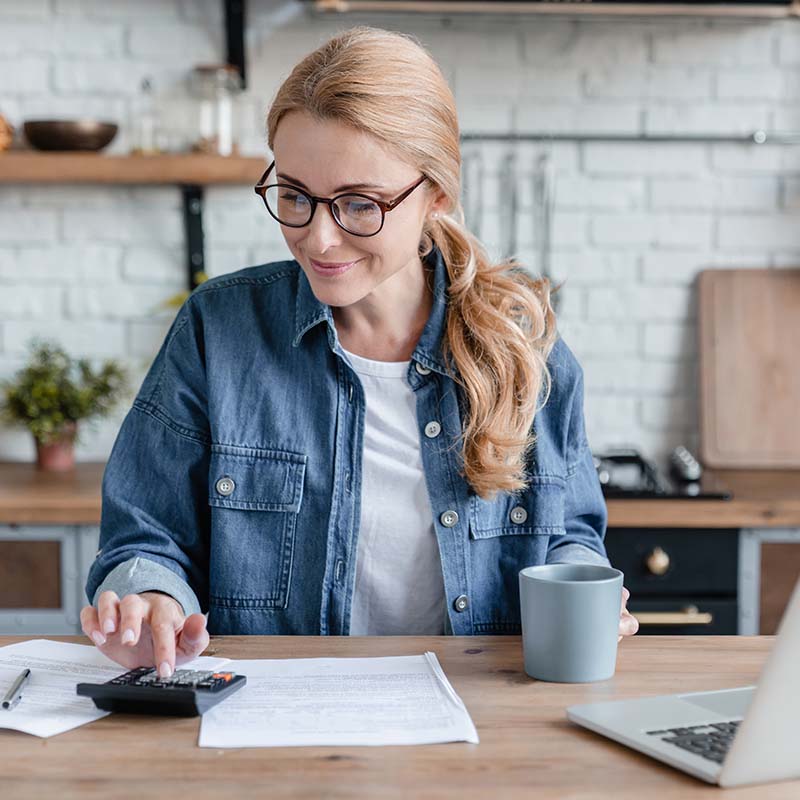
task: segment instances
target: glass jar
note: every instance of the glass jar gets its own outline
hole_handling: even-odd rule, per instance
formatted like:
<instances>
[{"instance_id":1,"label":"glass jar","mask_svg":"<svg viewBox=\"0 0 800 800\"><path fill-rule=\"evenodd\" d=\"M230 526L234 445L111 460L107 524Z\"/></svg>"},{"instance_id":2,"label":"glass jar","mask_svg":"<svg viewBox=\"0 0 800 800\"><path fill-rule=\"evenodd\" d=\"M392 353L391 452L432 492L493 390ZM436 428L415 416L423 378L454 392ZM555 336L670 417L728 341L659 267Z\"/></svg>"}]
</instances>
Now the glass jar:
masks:
<instances>
[{"instance_id":1,"label":"glass jar","mask_svg":"<svg viewBox=\"0 0 800 800\"><path fill-rule=\"evenodd\" d=\"M190 92L197 100L197 131L191 147L191 151L225 156L236 155L238 151L236 124L236 99L241 91L241 79L236 67L226 64L207 64L194 66L189 81Z\"/></svg>"},{"instance_id":2,"label":"glass jar","mask_svg":"<svg viewBox=\"0 0 800 800\"><path fill-rule=\"evenodd\" d=\"M162 139L153 91L153 83L151 78L145 76L140 85L140 96L135 100L133 138L131 153L135 155L155 155L163 152Z\"/></svg>"}]
</instances>

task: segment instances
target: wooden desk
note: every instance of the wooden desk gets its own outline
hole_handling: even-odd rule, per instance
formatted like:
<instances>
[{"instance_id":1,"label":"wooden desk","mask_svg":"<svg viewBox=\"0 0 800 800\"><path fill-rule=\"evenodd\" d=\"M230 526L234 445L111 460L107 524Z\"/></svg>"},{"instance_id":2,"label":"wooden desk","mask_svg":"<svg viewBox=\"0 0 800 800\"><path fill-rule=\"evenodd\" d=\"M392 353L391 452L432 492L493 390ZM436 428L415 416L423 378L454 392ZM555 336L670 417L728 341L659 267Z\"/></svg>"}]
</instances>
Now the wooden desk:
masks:
<instances>
[{"instance_id":1,"label":"wooden desk","mask_svg":"<svg viewBox=\"0 0 800 800\"><path fill-rule=\"evenodd\" d=\"M772 637L632 637L621 644L616 675L609 681L592 684L551 684L530 680L523 671L520 637L214 637L206 654L236 658L410 655L432 650L471 714L481 744L455 743L419 746L214 749L197 747L199 720L113 715L47 740L0 730L0 750L3 760L0 795L6 800L21 798L222 798L311 797L340 798L550 798L648 800L735 797L739 800L798 800L800 781L722 790L569 723L564 714L569 704L674 692L728 688L754 683L772 644ZM52 637L67 641L88 642L78 637ZM0 637L1 646L21 637Z\"/></svg>"}]
</instances>

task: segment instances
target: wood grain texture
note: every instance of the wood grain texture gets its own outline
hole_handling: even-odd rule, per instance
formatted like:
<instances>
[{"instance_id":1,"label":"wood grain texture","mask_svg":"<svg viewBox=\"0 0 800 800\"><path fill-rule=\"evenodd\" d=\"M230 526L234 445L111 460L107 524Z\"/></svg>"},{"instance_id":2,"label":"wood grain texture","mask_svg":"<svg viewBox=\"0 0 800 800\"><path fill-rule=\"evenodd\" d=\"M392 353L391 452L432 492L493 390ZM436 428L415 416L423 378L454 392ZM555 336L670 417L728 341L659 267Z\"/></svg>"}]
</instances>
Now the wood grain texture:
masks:
<instances>
[{"instance_id":1,"label":"wood grain texture","mask_svg":"<svg viewBox=\"0 0 800 800\"><path fill-rule=\"evenodd\" d=\"M63 472L49 472L37 470L33 463L21 462L0 462L0 524L99 524L101 508L101 484L105 463L89 462L77 464L75 469Z\"/></svg>"},{"instance_id":2,"label":"wood grain texture","mask_svg":"<svg viewBox=\"0 0 800 800\"><path fill-rule=\"evenodd\" d=\"M716 5L712 3L673 3L662 5L651 2L633 3L622 5L605 2L573 0L569 3L561 2L541 2L535 3L505 2L501 0L467 0L461 3L454 0L364 0L316 0L315 6L318 11L351 12L389 11L410 13L421 12L445 14L487 12L498 14L582 16L655 16L660 17L679 16L726 17L761 17L782 18L800 15L800 5L796 2L778 6L750 3L739 5Z\"/></svg>"},{"instance_id":3,"label":"wood grain texture","mask_svg":"<svg viewBox=\"0 0 800 800\"><path fill-rule=\"evenodd\" d=\"M523 671L520 637L214 637L206 654L236 658L357 657L419 654L432 649L469 711L479 734L480 744L459 743L419 746L369 747L306 747L217 750L196 747L200 720L114 715L47 740L0 730L3 757L2 796L6 798L138 798L147 797L236 798L455 798L549 798L643 800L735 797L739 800L794 800L800 796L800 781L728 790L713 787L567 722L564 709L570 704L666 693L718 689L753 684L772 645L772 637L632 637L621 644L615 677L597 684L550 684L529 679ZM1 646L23 637L0 637ZM49 638L87 643L78 637Z\"/></svg>"},{"instance_id":4,"label":"wood grain texture","mask_svg":"<svg viewBox=\"0 0 800 800\"><path fill-rule=\"evenodd\" d=\"M733 492L734 499L730 501L672 500L637 500L621 499L608 501L609 526L634 528L649 527L694 527L717 528L746 527L800 527L800 470L714 470L714 475ZM22 462L0 462L0 524L99 524L101 513L101 483L105 464L97 462L77 463L75 470L65 473L38 472L33 464Z\"/></svg>"},{"instance_id":5,"label":"wood grain texture","mask_svg":"<svg viewBox=\"0 0 800 800\"><path fill-rule=\"evenodd\" d=\"M758 629L760 633L772 635L776 633L794 588L800 576L800 542L762 542L760 549L759 614L760 620Z\"/></svg>"},{"instance_id":6,"label":"wood grain texture","mask_svg":"<svg viewBox=\"0 0 800 800\"><path fill-rule=\"evenodd\" d=\"M256 184L267 166L265 159L258 157L217 156L198 154L171 154L148 156L109 156L96 153L82 153L8 152L0 155L0 183L46 183L139 184Z\"/></svg>"},{"instance_id":7,"label":"wood grain texture","mask_svg":"<svg viewBox=\"0 0 800 800\"><path fill-rule=\"evenodd\" d=\"M693 527L714 529L752 527L800 527L800 470L726 469L706 469L711 484L730 490L733 499L727 501L687 499L613 499L607 501L609 527L630 528L663 527Z\"/></svg>"},{"instance_id":8,"label":"wood grain texture","mask_svg":"<svg viewBox=\"0 0 800 800\"><path fill-rule=\"evenodd\" d=\"M699 279L700 391L700 436L702 461L709 466L719 468L800 468L800 427L797 423L797 410L800 405L800 357L797 346L800 341L800 269L703 270Z\"/></svg>"},{"instance_id":9,"label":"wood grain texture","mask_svg":"<svg viewBox=\"0 0 800 800\"><path fill-rule=\"evenodd\" d=\"M28 609L57 609L61 607L61 543L57 541L20 541L0 540L0 610L19 608Z\"/></svg>"}]
</instances>

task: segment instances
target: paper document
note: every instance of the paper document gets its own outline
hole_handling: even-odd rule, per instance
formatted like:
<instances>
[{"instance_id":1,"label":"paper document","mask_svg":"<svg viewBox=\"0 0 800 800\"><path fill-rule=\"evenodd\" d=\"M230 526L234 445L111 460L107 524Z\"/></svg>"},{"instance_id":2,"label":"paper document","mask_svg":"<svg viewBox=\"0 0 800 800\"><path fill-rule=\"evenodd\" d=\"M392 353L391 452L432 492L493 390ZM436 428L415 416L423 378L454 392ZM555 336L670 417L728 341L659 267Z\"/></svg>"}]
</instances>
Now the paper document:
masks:
<instances>
[{"instance_id":1,"label":"paper document","mask_svg":"<svg viewBox=\"0 0 800 800\"><path fill-rule=\"evenodd\" d=\"M77 696L76 685L81 682L105 682L128 670L109 659L93 646L38 639L0 647L0 696L4 695L24 668L30 668L31 676L24 688L20 702L11 710L0 709L0 728L12 729L42 737L58 734L105 716L110 712L97 709L91 698ZM199 657L179 668L214 669L228 663L229 659L206 657Z\"/></svg>"},{"instance_id":2,"label":"paper document","mask_svg":"<svg viewBox=\"0 0 800 800\"><path fill-rule=\"evenodd\" d=\"M479 743L478 735L466 708L448 681L434 653L428 651L423 655L395 657L234 660L227 667L247 677L247 686L207 712L202 718L199 746L219 748L312 745L405 745L463 741Z\"/></svg>"}]
</instances>

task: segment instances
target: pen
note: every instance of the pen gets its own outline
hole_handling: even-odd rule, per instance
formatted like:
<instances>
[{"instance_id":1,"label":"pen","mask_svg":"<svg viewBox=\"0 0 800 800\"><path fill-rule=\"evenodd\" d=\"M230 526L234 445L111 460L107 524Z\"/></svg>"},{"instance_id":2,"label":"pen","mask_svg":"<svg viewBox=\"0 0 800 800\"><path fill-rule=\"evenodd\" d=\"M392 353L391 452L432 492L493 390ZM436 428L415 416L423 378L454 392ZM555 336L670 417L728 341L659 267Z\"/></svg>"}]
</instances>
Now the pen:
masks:
<instances>
[{"instance_id":1,"label":"pen","mask_svg":"<svg viewBox=\"0 0 800 800\"><path fill-rule=\"evenodd\" d=\"M31 670L26 668L16 679L6 694L2 702L2 707L7 710L12 710L20 701L22 694L22 690L30 676Z\"/></svg>"}]
</instances>

